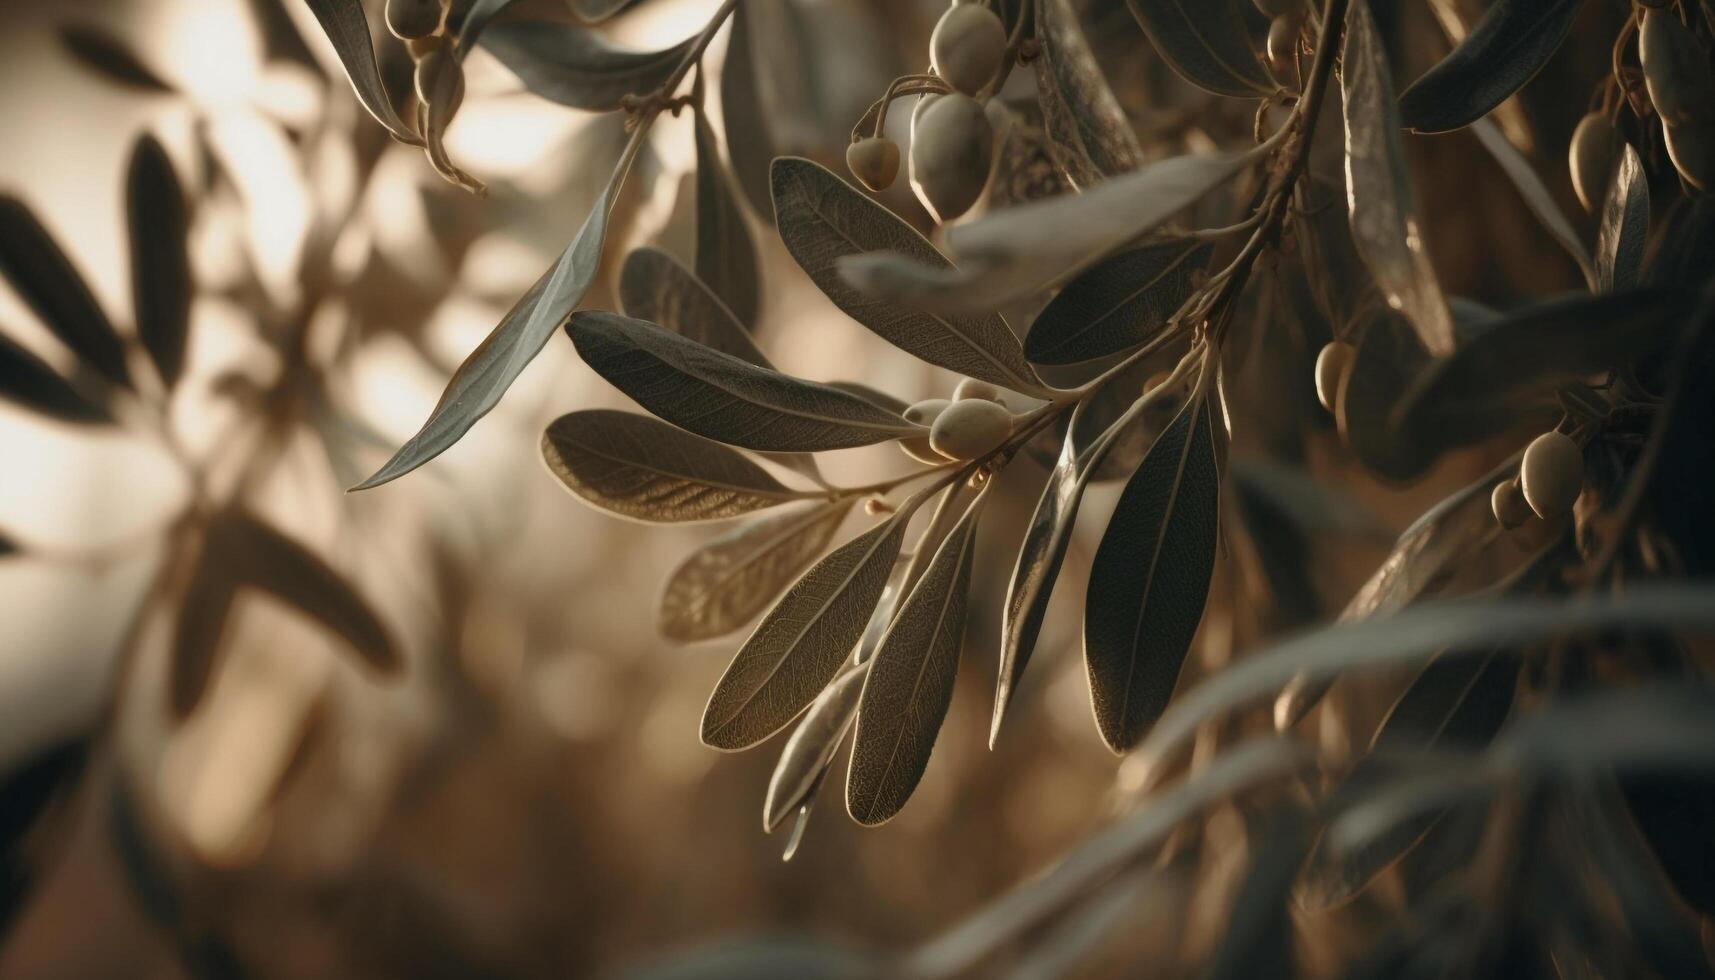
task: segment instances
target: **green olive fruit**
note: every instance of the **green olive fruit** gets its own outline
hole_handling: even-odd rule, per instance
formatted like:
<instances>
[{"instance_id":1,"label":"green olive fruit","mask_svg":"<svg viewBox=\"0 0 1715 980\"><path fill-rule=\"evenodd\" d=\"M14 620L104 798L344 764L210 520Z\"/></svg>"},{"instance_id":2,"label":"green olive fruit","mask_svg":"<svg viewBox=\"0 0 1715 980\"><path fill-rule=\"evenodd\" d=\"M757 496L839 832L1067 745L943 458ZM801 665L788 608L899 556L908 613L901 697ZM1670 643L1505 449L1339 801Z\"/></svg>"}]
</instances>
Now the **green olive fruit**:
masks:
<instances>
[{"instance_id":1,"label":"green olive fruit","mask_svg":"<svg viewBox=\"0 0 1715 980\"><path fill-rule=\"evenodd\" d=\"M1536 437L1526 449L1520 469L1520 481L1524 498L1535 513L1542 518L1555 518L1570 511L1581 491L1583 480L1583 461L1581 449L1572 438L1556 430Z\"/></svg>"},{"instance_id":2,"label":"green olive fruit","mask_svg":"<svg viewBox=\"0 0 1715 980\"><path fill-rule=\"evenodd\" d=\"M920 121L924 113L936 102L942 97L940 93L928 93L919 97L912 109L910 125L910 139L915 142Z\"/></svg>"},{"instance_id":3,"label":"green olive fruit","mask_svg":"<svg viewBox=\"0 0 1715 980\"><path fill-rule=\"evenodd\" d=\"M1495 517L1502 527L1511 529L1521 526L1533 517L1534 513L1522 493L1519 479L1515 477L1497 484L1491 496L1491 506Z\"/></svg>"},{"instance_id":4,"label":"green olive fruit","mask_svg":"<svg viewBox=\"0 0 1715 980\"><path fill-rule=\"evenodd\" d=\"M1700 191L1707 191L1715 186L1715 126L1680 127L1668 125L1663 127L1665 141L1670 159L1685 182Z\"/></svg>"},{"instance_id":5,"label":"green olive fruit","mask_svg":"<svg viewBox=\"0 0 1715 980\"><path fill-rule=\"evenodd\" d=\"M441 27L442 11L440 0L387 0L384 15L388 29L397 38L407 41L426 37L435 33Z\"/></svg>"},{"instance_id":6,"label":"green olive fruit","mask_svg":"<svg viewBox=\"0 0 1715 980\"><path fill-rule=\"evenodd\" d=\"M983 4L967 3L951 7L942 16L933 31L930 41L931 62L935 72L957 91L970 95L976 95L996 77L1006 56L1007 32L999 17Z\"/></svg>"},{"instance_id":7,"label":"green olive fruit","mask_svg":"<svg viewBox=\"0 0 1715 980\"><path fill-rule=\"evenodd\" d=\"M1271 22L1267 37L1266 52L1269 62L1275 73L1284 76L1289 75L1293 70L1297 45L1305 22L1305 12L1301 7L1275 16Z\"/></svg>"},{"instance_id":8,"label":"green olive fruit","mask_svg":"<svg viewBox=\"0 0 1715 980\"><path fill-rule=\"evenodd\" d=\"M1697 123L1715 123L1715 75L1711 72L1708 56L1690 32L1670 10L1651 10L1645 12L1639 32L1639 57L1650 99L1658 114L1667 125L1682 127Z\"/></svg>"},{"instance_id":9,"label":"green olive fruit","mask_svg":"<svg viewBox=\"0 0 1715 980\"><path fill-rule=\"evenodd\" d=\"M953 398L954 402L972 399L982 399L1001 403L1002 397L997 387L989 382L971 378L965 378L959 382L955 390Z\"/></svg>"},{"instance_id":10,"label":"green olive fruit","mask_svg":"<svg viewBox=\"0 0 1715 980\"><path fill-rule=\"evenodd\" d=\"M1591 213L1597 212L1602 206L1619 152L1619 136L1606 115L1600 112L1593 112L1586 115L1578 124L1571 139L1569 149L1569 170L1574 189L1581 203Z\"/></svg>"},{"instance_id":11,"label":"green olive fruit","mask_svg":"<svg viewBox=\"0 0 1715 980\"><path fill-rule=\"evenodd\" d=\"M880 192L891 186L898 174L901 154L897 144L889 138L872 136L850 144L845 152L848 169L861 184L873 192Z\"/></svg>"},{"instance_id":12,"label":"green olive fruit","mask_svg":"<svg viewBox=\"0 0 1715 980\"><path fill-rule=\"evenodd\" d=\"M1302 10L1304 5L1303 0L1254 0L1255 8L1266 16L1272 18Z\"/></svg>"},{"instance_id":13,"label":"green olive fruit","mask_svg":"<svg viewBox=\"0 0 1715 980\"><path fill-rule=\"evenodd\" d=\"M908 407L902 414L903 418L907 421L922 426L930 426L943 411L952 404L951 400L943 398L931 398L916 402Z\"/></svg>"},{"instance_id":14,"label":"green olive fruit","mask_svg":"<svg viewBox=\"0 0 1715 980\"><path fill-rule=\"evenodd\" d=\"M414 78L415 89L419 99L426 105L444 107L446 117L450 118L457 111L464 95L464 81L462 69L456 57L445 45L424 55L417 63Z\"/></svg>"},{"instance_id":15,"label":"green olive fruit","mask_svg":"<svg viewBox=\"0 0 1715 980\"><path fill-rule=\"evenodd\" d=\"M1319 353L1315 362L1314 375L1318 401L1330 412L1336 411L1337 399L1341 380L1355 357L1355 350L1351 344L1336 340L1325 345Z\"/></svg>"},{"instance_id":16,"label":"green olive fruit","mask_svg":"<svg viewBox=\"0 0 1715 980\"><path fill-rule=\"evenodd\" d=\"M954 402L935 419L929 437L931 448L950 459L970 460L991 452L1003 444L1011 431L1012 417L1005 407L983 398Z\"/></svg>"},{"instance_id":17,"label":"green olive fruit","mask_svg":"<svg viewBox=\"0 0 1715 980\"><path fill-rule=\"evenodd\" d=\"M967 95L947 94L938 99L922 112L910 151L910 172L912 185L921 201L939 222L951 221L966 212L980 197L987 180L993 156L993 130L981 104Z\"/></svg>"}]
</instances>

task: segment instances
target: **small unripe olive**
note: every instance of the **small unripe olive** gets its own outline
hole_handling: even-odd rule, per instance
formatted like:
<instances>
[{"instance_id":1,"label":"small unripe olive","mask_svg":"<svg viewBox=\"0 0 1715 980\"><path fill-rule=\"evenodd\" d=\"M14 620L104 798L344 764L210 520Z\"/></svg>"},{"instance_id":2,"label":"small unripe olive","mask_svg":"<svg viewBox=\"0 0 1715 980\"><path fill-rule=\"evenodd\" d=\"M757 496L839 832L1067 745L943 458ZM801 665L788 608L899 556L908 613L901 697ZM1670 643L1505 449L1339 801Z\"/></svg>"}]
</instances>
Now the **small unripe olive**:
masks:
<instances>
[{"instance_id":1,"label":"small unripe olive","mask_svg":"<svg viewBox=\"0 0 1715 980\"><path fill-rule=\"evenodd\" d=\"M1290 74L1294 65L1296 49L1305 20L1305 13L1302 7L1273 17L1267 37L1266 52L1271 66L1276 73L1283 76Z\"/></svg>"},{"instance_id":2,"label":"small unripe olive","mask_svg":"<svg viewBox=\"0 0 1715 980\"><path fill-rule=\"evenodd\" d=\"M1520 469L1520 480L1523 496L1535 513L1544 518L1553 518L1569 512L1581 491L1583 479L1583 464L1582 453L1577 443L1568 436L1556 430L1537 437L1526 449Z\"/></svg>"},{"instance_id":3,"label":"small unripe olive","mask_svg":"<svg viewBox=\"0 0 1715 980\"><path fill-rule=\"evenodd\" d=\"M1523 494L1517 477L1498 483L1491 495L1491 506L1495 517L1502 527L1511 529L1521 526L1535 515Z\"/></svg>"},{"instance_id":4,"label":"small unripe olive","mask_svg":"<svg viewBox=\"0 0 1715 980\"><path fill-rule=\"evenodd\" d=\"M953 403L936 418L929 436L931 448L952 459L963 460L974 459L994 450L1004 443L1011 430L1012 416L1005 407L984 399L972 399Z\"/></svg>"},{"instance_id":5,"label":"small unripe olive","mask_svg":"<svg viewBox=\"0 0 1715 980\"><path fill-rule=\"evenodd\" d=\"M440 0L387 0L384 15L388 29L396 37L402 40L419 39L433 34L441 26L442 12Z\"/></svg>"},{"instance_id":6,"label":"small unripe olive","mask_svg":"<svg viewBox=\"0 0 1715 980\"><path fill-rule=\"evenodd\" d=\"M1690 32L1670 10L1652 10L1645 11L1639 33L1639 56L1651 102L1664 122L1672 127L1715 122L1715 74L1711 73L1708 57Z\"/></svg>"},{"instance_id":7,"label":"small unripe olive","mask_svg":"<svg viewBox=\"0 0 1715 980\"><path fill-rule=\"evenodd\" d=\"M1681 127L1667 125L1662 128L1670 160L1686 183L1701 191L1707 191L1715 186L1715 126L1691 126Z\"/></svg>"},{"instance_id":8,"label":"small unripe olive","mask_svg":"<svg viewBox=\"0 0 1715 980\"><path fill-rule=\"evenodd\" d=\"M1254 0L1255 7L1266 16L1272 18L1296 11L1302 10L1304 5L1303 0Z\"/></svg>"},{"instance_id":9,"label":"small unripe olive","mask_svg":"<svg viewBox=\"0 0 1715 980\"><path fill-rule=\"evenodd\" d=\"M908 407L902 414L903 418L907 421L922 426L930 426L939 415L952 403L950 399L940 398L931 398L916 402Z\"/></svg>"},{"instance_id":10,"label":"small unripe olive","mask_svg":"<svg viewBox=\"0 0 1715 980\"><path fill-rule=\"evenodd\" d=\"M981 399L997 402L1003 400L999 391L992 383L972 378L965 378L959 382L954 392L953 401L961 401L971 399Z\"/></svg>"},{"instance_id":11,"label":"small unripe olive","mask_svg":"<svg viewBox=\"0 0 1715 980\"><path fill-rule=\"evenodd\" d=\"M426 54L417 62L414 78L415 89L419 99L426 105L445 107L445 114L448 119L457 111L464 94L464 82L462 68L457 59L445 45Z\"/></svg>"},{"instance_id":12,"label":"small unripe olive","mask_svg":"<svg viewBox=\"0 0 1715 980\"><path fill-rule=\"evenodd\" d=\"M942 96L922 112L911 147L910 168L912 185L920 200L940 222L951 221L964 213L978 200L987 181L993 155L993 130L981 104L968 96L954 93Z\"/></svg>"},{"instance_id":13,"label":"small unripe olive","mask_svg":"<svg viewBox=\"0 0 1715 980\"><path fill-rule=\"evenodd\" d=\"M949 8L938 21L930 40L931 63L936 73L955 89L968 95L975 95L996 77L1006 53L1007 32L999 17L984 5L977 3L966 3Z\"/></svg>"},{"instance_id":14,"label":"small unripe olive","mask_svg":"<svg viewBox=\"0 0 1715 980\"><path fill-rule=\"evenodd\" d=\"M1573 187L1580 201L1588 211L1594 213L1601 208L1617 157L1619 146L1618 133L1602 112L1591 112L1583 118L1574 131L1569 148L1569 168Z\"/></svg>"},{"instance_id":15,"label":"small unripe olive","mask_svg":"<svg viewBox=\"0 0 1715 980\"><path fill-rule=\"evenodd\" d=\"M949 399L933 398L920 401L907 408L902 414L907 421L927 427L952 403ZM946 462L948 458L934 451L930 444L929 437L923 436L900 438L897 444L905 454L918 461L934 465Z\"/></svg>"},{"instance_id":16,"label":"small unripe olive","mask_svg":"<svg viewBox=\"0 0 1715 980\"><path fill-rule=\"evenodd\" d=\"M1315 363L1314 373L1316 390L1319 402L1330 412L1336 411L1339 384L1355 354L1355 350L1351 344L1336 340L1325 345L1319 353Z\"/></svg>"},{"instance_id":17,"label":"small unripe olive","mask_svg":"<svg viewBox=\"0 0 1715 980\"><path fill-rule=\"evenodd\" d=\"M856 179L871 191L880 192L891 186L897 176L900 163L900 151L896 143L889 138L872 136L850 144L846 152L846 159L849 170Z\"/></svg>"}]
</instances>

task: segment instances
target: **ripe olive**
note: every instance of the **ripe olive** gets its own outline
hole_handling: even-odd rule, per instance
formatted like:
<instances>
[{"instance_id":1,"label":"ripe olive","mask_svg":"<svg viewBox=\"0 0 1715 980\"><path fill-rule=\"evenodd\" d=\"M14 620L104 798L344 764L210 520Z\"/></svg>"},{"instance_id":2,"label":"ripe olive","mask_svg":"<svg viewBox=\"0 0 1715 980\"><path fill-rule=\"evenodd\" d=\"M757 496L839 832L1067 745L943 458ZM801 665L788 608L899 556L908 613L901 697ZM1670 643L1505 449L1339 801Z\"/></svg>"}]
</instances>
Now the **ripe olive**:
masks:
<instances>
[{"instance_id":1,"label":"ripe olive","mask_svg":"<svg viewBox=\"0 0 1715 980\"><path fill-rule=\"evenodd\" d=\"M1267 37L1266 52L1271 66L1276 73L1283 76L1289 75L1293 70L1295 53L1305 20L1305 11L1301 7L1273 17Z\"/></svg>"},{"instance_id":2,"label":"ripe olive","mask_svg":"<svg viewBox=\"0 0 1715 980\"><path fill-rule=\"evenodd\" d=\"M1533 517L1533 511L1523 495L1519 479L1515 477L1497 484L1491 496L1492 512L1503 528L1512 529L1520 526Z\"/></svg>"},{"instance_id":3,"label":"ripe olive","mask_svg":"<svg viewBox=\"0 0 1715 980\"><path fill-rule=\"evenodd\" d=\"M1586 115L1576 127L1569 146L1569 166L1572 183L1579 200L1587 210L1593 213L1601 209L1618 155L1619 139L1616 130L1603 112L1593 112Z\"/></svg>"},{"instance_id":4,"label":"ripe olive","mask_svg":"<svg viewBox=\"0 0 1715 980\"><path fill-rule=\"evenodd\" d=\"M1556 517L1569 512L1581 491L1583 479L1583 452L1572 438L1555 430L1537 437L1526 449L1520 469L1520 479L1523 496L1535 513L1544 518Z\"/></svg>"},{"instance_id":5,"label":"ripe olive","mask_svg":"<svg viewBox=\"0 0 1715 980\"><path fill-rule=\"evenodd\" d=\"M902 414L907 421L924 426L931 426L943 411L952 404L950 400L942 398L933 398L920 401L907 408ZM924 463L937 464L946 462L948 458L938 453L931 447L929 437L925 436L908 437L898 440L899 447L910 457Z\"/></svg>"},{"instance_id":6,"label":"ripe olive","mask_svg":"<svg viewBox=\"0 0 1715 980\"><path fill-rule=\"evenodd\" d=\"M1006 54L1007 32L999 17L981 3L966 3L951 7L942 15L931 36L930 43L932 65L936 73L957 91L970 95L976 95L995 78Z\"/></svg>"},{"instance_id":7,"label":"ripe olive","mask_svg":"<svg viewBox=\"0 0 1715 980\"><path fill-rule=\"evenodd\" d=\"M912 184L920 200L940 222L951 221L966 212L980 197L987 180L993 156L993 130L981 104L971 97L956 93L942 96L922 112L910 152L910 171Z\"/></svg>"},{"instance_id":8,"label":"ripe olive","mask_svg":"<svg viewBox=\"0 0 1715 980\"><path fill-rule=\"evenodd\" d=\"M974 398L997 402L1002 400L1000 392L993 384L973 378L964 378L957 386L953 397L953 401L961 401Z\"/></svg>"},{"instance_id":9,"label":"ripe olive","mask_svg":"<svg viewBox=\"0 0 1715 980\"><path fill-rule=\"evenodd\" d=\"M1326 410L1335 412L1340 382L1355 356L1355 349L1351 344L1336 340L1325 345L1319 353L1314 366L1315 385L1318 399Z\"/></svg>"},{"instance_id":10,"label":"ripe olive","mask_svg":"<svg viewBox=\"0 0 1715 980\"><path fill-rule=\"evenodd\" d=\"M419 99L426 105L445 107L446 118L450 118L457 111L464 95L464 81L462 68L457 59L445 45L424 55L417 63L414 78L415 89Z\"/></svg>"},{"instance_id":11,"label":"ripe olive","mask_svg":"<svg viewBox=\"0 0 1715 980\"><path fill-rule=\"evenodd\" d=\"M952 403L950 399L940 398L931 398L916 402L908 407L902 414L906 421L919 425L928 426Z\"/></svg>"},{"instance_id":12,"label":"ripe olive","mask_svg":"<svg viewBox=\"0 0 1715 980\"><path fill-rule=\"evenodd\" d=\"M388 29L397 38L408 41L429 36L440 28L442 16L441 0L387 0L384 15Z\"/></svg>"},{"instance_id":13,"label":"ripe olive","mask_svg":"<svg viewBox=\"0 0 1715 980\"><path fill-rule=\"evenodd\" d=\"M1696 123L1715 123L1715 74L1711 73L1708 57L1694 37L1671 11L1651 9L1645 12L1639 32L1639 56L1651 102L1665 124L1682 127Z\"/></svg>"},{"instance_id":14,"label":"ripe olive","mask_svg":"<svg viewBox=\"0 0 1715 980\"><path fill-rule=\"evenodd\" d=\"M979 457L999 447L1010 434L1012 419L1007 409L995 402L982 399L955 401L934 420L929 437L931 448L952 459L967 460Z\"/></svg>"},{"instance_id":15,"label":"ripe olive","mask_svg":"<svg viewBox=\"0 0 1715 980\"><path fill-rule=\"evenodd\" d=\"M1665 141L1670 159L1686 183L1702 192L1715 187L1715 126L1694 126L1680 127L1669 125L1663 127Z\"/></svg>"},{"instance_id":16,"label":"ripe olive","mask_svg":"<svg viewBox=\"0 0 1715 980\"><path fill-rule=\"evenodd\" d=\"M846 159L849 170L856 179L871 191L880 192L891 186L897 176L900 163L900 151L896 143L889 138L872 136L850 144L846 152Z\"/></svg>"}]
</instances>

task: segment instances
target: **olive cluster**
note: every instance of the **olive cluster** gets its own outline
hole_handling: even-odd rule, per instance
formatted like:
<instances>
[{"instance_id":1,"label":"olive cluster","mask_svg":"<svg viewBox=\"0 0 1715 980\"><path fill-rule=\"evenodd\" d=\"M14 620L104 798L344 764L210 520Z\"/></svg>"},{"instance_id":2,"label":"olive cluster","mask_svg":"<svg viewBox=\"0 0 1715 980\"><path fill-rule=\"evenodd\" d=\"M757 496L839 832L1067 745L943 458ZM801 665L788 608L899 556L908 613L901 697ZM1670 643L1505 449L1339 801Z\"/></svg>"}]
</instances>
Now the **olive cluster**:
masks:
<instances>
[{"instance_id":1,"label":"olive cluster","mask_svg":"<svg viewBox=\"0 0 1715 980\"><path fill-rule=\"evenodd\" d=\"M455 113L464 95L463 73L447 39L445 25L448 3L444 0L386 0L385 21L390 32L407 45L415 64L414 85L418 98L426 105L444 102L448 118Z\"/></svg>"},{"instance_id":2,"label":"olive cluster","mask_svg":"<svg viewBox=\"0 0 1715 980\"><path fill-rule=\"evenodd\" d=\"M966 378L959 383L951 399L931 398L914 403L903 413L906 420L930 428L927 436L899 440L899 445L906 454L922 462L940 464L952 460L969 460L978 458L999 448L1013 431L1013 416L1002 401L999 391L987 382Z\"/></svg>"},{"instance_id":3,"label":"olive cluster","mask_svg":"<svg viewBox=\"0 0 1715 980\"><path fill-rule=\"evenodd\" d=\"M1551 520L1569 513L1581 493L1584 475L1583 453L1575 439L1559 431L1550 431L1535 438L1526 449L1517 475L1498 484L1492 492L1491 504L1494 515L1502 526L1509 529L1522 525L1533 516Z\"/></svg>"},{"instance_id":4,"label":"olive cluster","mask_svg":"<svg viewBox=\"0 0 1715 980\"><path fill-rule=\"evenodd\" d=\"M1007 30L998 16L980 1L951 6L938 21L930 40L932 69L949 91L922 95L912 113L908 177L917 197L938 221L946 222L961 216L975 204L986 185L994 156L997 128L984 106L1008 57ZM854 177L873 192L889 188L899 173L900 150L892 140L879 134L879 124L876 134L856 141L847 148L847 165Z\"/></svg>"}]
</instances>

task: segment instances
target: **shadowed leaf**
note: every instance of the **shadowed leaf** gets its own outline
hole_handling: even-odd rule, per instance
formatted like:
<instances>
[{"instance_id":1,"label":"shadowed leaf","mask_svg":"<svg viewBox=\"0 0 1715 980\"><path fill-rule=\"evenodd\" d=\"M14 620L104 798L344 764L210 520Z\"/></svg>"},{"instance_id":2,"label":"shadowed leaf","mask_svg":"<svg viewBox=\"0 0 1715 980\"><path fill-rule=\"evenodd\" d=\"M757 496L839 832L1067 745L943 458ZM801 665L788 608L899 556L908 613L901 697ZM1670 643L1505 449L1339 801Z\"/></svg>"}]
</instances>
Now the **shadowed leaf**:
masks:
<instances>
[{"instance_id":1,"label":"shadowed leaf","mask_svg":"<svg viewBox=\"0 0 1715 980\"><path fill-rule=\"evenodd\" d=\"M1278 87L1268 76L1250 43L1247 28L1237 4L1243 0L1127 0L1128 6L1159 54L1182 78L1206 90L1223 95L1251 98L1268 95Z\"/></svg>"},{"instance_id":2,"label":"shadowed leaf","mask_svg":"<svg viewBox=\"0 0 1715 980\"><path fill-rule=\"evenodd\" d=\"M1291 890L1313 841L1311 816L1299 805L1289 804L1271 810L1268 824L1252 844L1254 851L1229 912L1207 976L1211 980L1245 980L1258 977L1290 978L1299 974L1295 966Z\"/></svg>"},{"instance_id":3,"label":"shadowed leaf","mask_svg":"<svg viewBox=\"0 0 1715 980\"><path fill-rule=\"evenodd\" d=\"M636 0L568 0L572 9L582 20L589 22L598 22L611 17L632 4Z\"/></svg>"},{"instance_id":4,"label":"shadowed leaf","mask_svg":"<svg viewBox=\"0 0 1715 980\"><path fill-rule=\"evenodd\" d=\"M1417 132L1432 133L1454 130L1475 122L1525 85L1543 67L1565 39L1582 0L1496 0L1466 38L1450 54L1410 85L1399 99L1399 117L1404 126Z\"/></svg>"},{"instance_id":5,"label":"shadowed leaf","mask_svg":"<svg viewBox=\"0 0 1715 980\"><path fill-rule=\"evenodd\" d=\"M397 139L410 145L422 145L422 140L397 114L393 101L382 82L372 43L372 36L361 0L304 0L322 27L345 69L357 97L368 113Z\"/></svg>"},{"instance_id":6,"label":"shadowed leaf","mask_svg":"<svg viewBox=\"0 0 1715 980\"><path fill-rule=\"evenodd\" d=\"M1050 145L1076 186L1087 187L1103 178L1136 169L1142 163L1142 154L1130 125L1101 72L1082 29L1067 0L1041 0L1037 4L1036 37L1041 49L1035 62L1038 99L1043 108L1044 124L1051 138Z\"/></svg>"},{"instance_id":7,"label":"shadowed leaf","mask_svg":"<svg viewBox=\"0 0 1715 980\"><path fill-rule=\"evenodd\" d=\"M127 205L134 309L138 335L168 389L176 383L183 367L193 288L188 249L189 216L183 191L164 148L152 137L145 137L135 145L127 176Z\"/></svg>"},{"instance_id":8,"label":"shadowed leaf","mask_svg":"<svg viewBox=\"0 0 1715 980\"><path fill-rule=\"evenodd\" d=\"M109 80L134 89L156 94L172 94L177 90L140 59L130 46L103 28L87 23L62 24L58 29L59 40L69 53L81 64Z\"/></svg>"},{"instance_id":9,"label":"shadowed leaf","mask_svg":"<svg viewBox=\"0 0 1715 980\"><path fill-rule=\"evenodd\" d=\"M1474 135L1500 166L1517 189L1528 208L1555 240L1577 263L1587 282L1595 283L1597 273L1588 250L1536 171L1496 124L1488 119L1480 119L1471 127Z\"/></svg>"},{"instance_id":10,"label":"shadowed leaf","mask_svg":"<svg viewBox=\"0 0 1715 980\"><path fill-rule=\"evenodd\" d=\"M737 180L751 204L766 221L772 223L774 219L769 169L775 154L767 117L758 88L757 71L752 59L761 55L753 49L750 13L754 8L750 4L740 3L733 12L726 51L719 75L722 117L728 150Z\"/></svg>"},{"instance_id":11,"label":"shadowed leaf","mask_svg":"<svg viewBox=\"0 0 1715 980\"><path fill-rule=\"evenodd\" d=\"M0 332L0 398L64 422L103 423L113 421L108 411L101 405L86 398L47 364Z\"/></svg>"},{"instance_id":12,"label":"shadowed leaf","mask_svg":"<svg viewBox=\"0 0 1715 980\"><path fill-rule=\"evenodd\" d=\"M1214 248L1195 239L1175 239L1121 253L1086 271L1063 287L1034 321L1025 342L1026 357L1038 364L1069 364L1114 354L1140 345L1159 331L1192 293Z\"/></svg>"},{"instance_id":13,"label":"shadowed leaf","mask_svg":"<svg viewBox=\"0 0 1715 980\"><path fill-rule=\"evenodd\" d=\"M755 345L743 323L703 281L671 255L657 248L646 246L634 250L627 256L621 273L619 290L622 309L627 316L656 324L706 346L765 368L773 368L767 358Z\"/></svg>"},{"instance_id":14,"label":"shadowed leaf","mask_svg":"<svg viewBox=\"0 0 1715 980\"><path fill-rule=\"evenodd\" d=\"M1421 474L1433 461L1433 456L1411 441L1400 438L1393 424L1394 410L1411 384L1432 363L1416 332L1401 314L1379 307L1359 327L1361 335L1348 334L1357 351L1336 392L1336 424L1349 449L1366 468L1391 481L1407 481Z\"/></svg>"},{"instance_id":15,"label":"shadowed leaf","mask_svg":"<svg viewBox=\"0 0 1715 980\"><path fill-rule=\"evenodd\" d=\"M548 21L520 20L488 25L479 43L520 79L531 92L547 100L578 109L605 111L619 108L624 97L643 95L662 86L689 50L692 38L660 51L636 51L613 47L596 32L570 24Z\"/></svg>"},{"instance_id":16,"label":"shadowed leaf","mask_svg":"<svg viewBox=\"0 0 1715 980\"><path fill-rule=\"evenodd\" d=\"M712 130L700 111L694 121L696 160L696 274L733 312L742 324L754 325L758 314L759 288L756 251L739 202L735 195Z\"/></svg>"},{"instance_id":17,"label":"shadowed leaf","mask_svg":"<svg viewBox=\"0 0 1715 980\"><path fill-rule=\"evenodd\" d=\"M1621 157L1606 195L1600 218L1596 248L1596 289L1601 292L1623 291L1639 284L1648 240L1651 204L1647 176L1636 150L1628 144L1623 146Z\"/></svg>"},{"instance_id":18,"label":"shadowed leaf","mask_svg":"<svg viewBox=\"0 0 1715 980\"><path fill-rule=\"evenodd\" d=\"M50 331L85 364L114 384L129 387L131 383L123 343L82 277L48 231L23 202L9 195L0 197L0 272Z\"/></svg>"}]
</instances>

